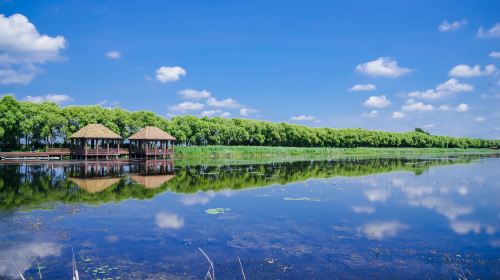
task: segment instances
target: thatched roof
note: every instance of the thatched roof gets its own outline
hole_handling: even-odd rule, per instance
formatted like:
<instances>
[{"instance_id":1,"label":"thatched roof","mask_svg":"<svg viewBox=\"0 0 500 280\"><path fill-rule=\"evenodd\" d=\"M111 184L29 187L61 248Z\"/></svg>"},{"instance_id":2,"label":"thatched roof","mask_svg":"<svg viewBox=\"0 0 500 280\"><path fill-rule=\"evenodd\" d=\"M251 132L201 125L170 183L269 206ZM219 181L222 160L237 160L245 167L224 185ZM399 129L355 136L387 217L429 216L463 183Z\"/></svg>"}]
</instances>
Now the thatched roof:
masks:
<instances>
[{"instance_id":1,"label":"thatched roof","mask_svg":"<svg viewBox=\"0 0 500 280\"><path fill-rule=\"evenodd\" d=\"M98 139L122 139L122 137L101 124L89 124L84 127L70 136L69 138L77 138Z\"/></svg>"},{"instance_id":2,"label":"thatched roof","mask_svg":"<svg viewBox=\"0 0 500 280\"><path fill-rule=\"evenodd\" d=\"M156 127L150 126L148 126L141 129L137 132L128 138L130 140L174 140L177 139L164 131Z\"/></svg>"},{"instance_id":3,"label":"thatched roof","mask_svg":"<svg viewBox=\"0 0 500 280\"><path fill-rule=\"evenodd\" d=\"M85 190L90 193L96 193L100 192L113 185L119 182L121 178L69 178L70 180L80 188Z\"/></svg>"},{"instance_id":4,"label":"thatched roof","mask_svg":"<svg viewBox=\"0 0 500 280\"><path fill-rule=\"evenodd\" d=\"M131 179L148 189L151 189L159 187L175 177L175 175L133 175L132 174Z\"/></svg>"}]
</instances>

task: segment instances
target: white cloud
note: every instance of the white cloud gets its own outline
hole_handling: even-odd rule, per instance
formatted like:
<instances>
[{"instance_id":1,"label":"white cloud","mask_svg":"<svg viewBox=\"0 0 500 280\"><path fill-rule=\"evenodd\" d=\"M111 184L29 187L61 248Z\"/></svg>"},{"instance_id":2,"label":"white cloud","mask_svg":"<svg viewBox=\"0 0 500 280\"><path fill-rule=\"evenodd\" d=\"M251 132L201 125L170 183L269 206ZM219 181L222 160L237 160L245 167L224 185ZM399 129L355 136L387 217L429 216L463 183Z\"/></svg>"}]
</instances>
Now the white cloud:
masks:
<instances>
[{"instance_id":1,"label":"white cloud","mask_svg":"<svg viewBox=\"0 0 500 280\"><path fill-rule=\"evenodd\" d=\"M159 82L163 83L172 82L179 80L181 77L186 75L186 71L182 68L178 66L170 67L164 66L162 66L156 70L156 78Z\"/></svg>"},{"instance_id":2,"label":"white cloud","mask_svg":"<svg viewBox=\"0 0 500 280\"><path fill-rule=\"evenodd\" d=\"M194 205L198 205L196 204L204 205L208 203L211 199L215 197L215 192L211 191L207 191L209 192L200 192L193 195L186 195L182 197L181 202L185 205L189 205L187 206Z\"/></svg>"},{"instance_id":3,"label":"white cloud","mask_svg":"<svg viewBox=\"0 0 500 280\"><path fill-rule=\"evenodd\" d=\"M185 89L178 92L178 94L182 96L181 97L185 99L189 99L196 100L209 98L211 97L211 93L209 91L205 90L200 90L202 91L191 89Z\"/></svg>"},{"instance_id":4,"label":"white cloud","mask_svg":"<svg viewBox=\"0 0 500 280\"><path fill-rule=\"evenodd\" d=\"M411 69L403 67L398 66L398 62L397 61L387 57L381 57L376 60L357 65L355 69L359 72L365 74L372 76L376 76L385 77L395 78L406 74L412 71Z\"/></svg>"},{"instance_id":5,"label":"white cloud","mask_svg":"<svg viewBox=\"0 0 500 280\"><path fill-rule=\"evenodd\" d=\"M364 195L366 196L369 201L374 202L385 202L388 197L389 197L390 193L388 190L384 189L369 189L364 191Z\"/></svg>"},{"instance_id":6,"label":"white cloud","mask_svg":"<svg viewBox=\"0 0 500 280\"><path fill-rule=\"evenodd\" d=\"M121 58L121 53L119 51L113 50L114 51L110 51L106 53L106 57L110 58L111 59L117 59Z\"/></svg>"},{"instance_id":7,"label":"white cloud","mask_svg":"<svg viewBox=\"0 0 500 280\"><path fill-rule=\"evenodd\" d=\"M403 112L395 111L394 113L393 111L392 118L398 119L401 119L405 117L405 114Z\"/></svg>"},{"instance_id":8,"label":"white cloud","mask_svg":"<svg viewBox=\"0 0 500 280\"><path fill-rule=\"evenodd\" d=\"M498 51L494 51L490 53L489 56L495 58L500 58L500 52Z\"/></svg>"},{"instance_id":9,"label":"white cloud","mask_svg":"<svg viewBox=\"0 0 500 280\"><path fill-rule=\"evenodd\" d=\"M205 110L207 111L202 111L200 114L200 116L205 117L205 116L208 117L214 116L215 115L220 114L223 112L220 110Z\"/></svg>"},{"instance_id":10,"label":"white cloud","mask_svg":"<svg viewBox=\"0 0 500 280\"><path fill-rule=\"evenodd\" d=\"M347 91L371 91L376 90L376 86L372 84L357 84L353 86Z\"/></svg>"},{"instance_id":11,"label":"white cloud","mask_svg":"<svg viewBox=\"0 0 500 280\"><path fill-rule=\"evenodd\" d=\"M422 102L415 102L414 100L410 99L409 99L406 104L402 106L402 110L405 111L430 111L436 109L430 104L425 104Z\"/></svg>"},{"instance_id":12,"label":"white cloud","mask_svg":"<svg viewBox=\"0 0 500 280\"><path fill-rule=\"evenodd\" d=\"M243 106L240 104L235 100L231 98L227 98L222 100L217 100L216 98L212 97L207 100L207 105L209 106L221 108L240 108Z\"/></svg>"},{"instance_id":13,"label":"white cloud","mask_svg":"<svg viewBox=\"0 0 500 280\"><path fill-rule=\"evenodd\" d=\"M6 17L0 13L0 84L26 84L32 81L34 77L39 71L37 65L53 61L59 60L60 51L66 47L65 37L59 36L52 37L40 34L36 28L24 15L16 14Z\"/></svg>"},{"instance_id":14,"label":"white cloud","mask_svg":"<svg viewBox=\"0 0 500 280\"><path fill-rule=\"evenodd\" d=\"M184 111L194 111L203 109L205 105L201 103L195 102L183 102L179 104L170 107L168 108L172 111L186 112Z\"/></svg>"},{"instance_id":15,"label":"white cloud","mask_svg":"<svg viewBox=\"0 0 500 280\"><path fill-rule=\"evenodd\" d=\"M231 113L229 112L225 112L221 110L217 109L218 110L206 110L200 113L200 116L205 117L205 116L208 117L216 116L217 115L221 117L230 117L231 115Z\"/></svg>"},{"instance_id":16,"label":"white cloud","mask_svg":"<svg viewBox=\"0 0 500 280\"><path fill-rule=\"evenodd\" d=\"M456 110L459 112L467 112L469 107L467 104L463 103L462 103L460 104L456 107Z\"/></svg>"},{"instance_id":17,"label":"white cloud","mask_svg":"<svg viewBox=\"0 0 500 280\"><path fill-rule=\"evenodd\" d=\"M482 71L480 66L479 65L471 66L463 64L461 64L454 67L449 71L449 75L451 76L458 77L463 77L467 78L481 76L491 75L495 73L497 69L496 68L493 64L487 65Z\"/></svg>"},{"instance_id":18,"label":"white cloud","mask_svg":"<svg viewBox=\"0 0 500 280\"><path fill-rule=\"evenodd\" d=\"M440 84L436 86L436 90L439 92L465 92L472 91L474 90L474 86L469 84L464 83L460 83L457 79L452 78L450 79L444 83Z\"/></svg>"},{"instance_id":19,"label":"white cloud","mask_svg":"<svg viewBox=\"0 0 500 280\"><path fill-rule=\"evenodd\" d=\"M382 96L370 96L364 103L365 106L370 107L383 108L389 106L391 102L387 99L385 95L380 95Z\"/></svg>"},{"instance_id":20,"label":"white cloud","mask_svg":"<svg viewBox=\"0 0 500 280\"><path fill-rule=\"evenodd\" d=\"M458 92L468 92L474 90L474 86L469 84L464 83L460 83L457 79L452 78L447 81L438 85L437 85L435 89L431 89L424 91L413 91L406 94L407 97L415 98L428 99L437 99L442 98L451 94Z\"/></svg>"},{"instance_id":21,"label":"white cloud","mask_svg":"<svg viewBox=\"0 0 500 280\"><path fill-rule=\"evenodd\" d=\"M294 116L290 117L290 120L297 121L314 121L317 119L313 116L307 115L301 115L299 116Z\"/></svg>"},{"instance_id":22,"label":"white cloud","mask_svg":"<svg viewBox=\"0 0 500 280\"><path fill-rule=\"evenodd\" d=\"M375 212L375 208L370 206L353 206L352 209L353 212L360 214L370 214Z\"/></svg>"},{"instance_id":23,"label":"white cloud","mask_svg":"<svg viewBox=\"0 0 500 280\"><path fill-rule=\"evenodd\" d=\"M482 122L486 121L486 118L481 116L479 116L475 118L474 121L477 122Z\"/></svg>"},{"instance_id":24,"label":"white cloud","mask_svg":"<svg viewBox=\"0 0 500 280\"><path fill-rule=\"evenodd\" d=\"M376 118L378 116L379 112L376 110L372 110L372 111L368 113L364 113L363 112L362 117L371 118Z\"/></svg>"},{"instance_id":25,"label":"white cloud","mask_svg":"<svg viewBox=\"0 0 500 280\"><path fill-rule=\"evenodd\" d=\"M389 237L393 237L397 235L399 231L403 230L408 228L408 226L396 221L391 221L387 222L381 222L366 224L358 230L369 238L377 239L380 240Z\"/></svg>"},{"instance_id":26,"label":"white cloud","mask_svg":"<svg viewBox=\"0 0 500 280\"><path fill-rule=\"evenodd\" d=\"M477 33L477 37L482 38L495 38L500 37L500 23L497 23L489 29L485 29L482 27L480 27Z\"/></svg>"},{"instance_id":27,"label":"white cloud","mask_svg":"<svg viewBox=\"0 0 500 280\"><path fill-rule=\"evenodd\" d=\"M184 219L178 216L177 214L173 214L165 212L160 212L156 215L155 220L155 222L157 226L161 228L174 229L178 229L183 227L184 225Z\"/></svg>"},{"instance_id":28,"label":"white cloud","mask_svg":"<svg viewBox=\"0 0 500 280\"><path fill-rule=\"evenodd\" d=\"M462 26L468 23L467 22L466 20L455 21L451 23L450 23L446 20L445 20L438 26L438 30L442 32L444 32L453 31L458 29Z\"/></svg>"},{"instance_id":29,"label":"white cloud","mask_svg":"<svg viewBox=\"0 0 500 280\"><path fill-rule=\"evenodd\" d=\"M250 108L244 107L240 109L239 112L240 115L245 117L253 113L259 112L258 111L258 110Z\"/></svg>"},{"instance_id":30,"label":"white cloud","mask_svg":"<svg viewBox=\"0 0 500 280\"><path fill-rule=\"evenodd\" d=\"M31 82L34 78L36 74L39 71L34 67L20 67L17 69L8 69L10 68L2 69L0 67L0 84L27 84Z\"/></svg>"},{"instance_id":31,"label":"white cloud","mask_svg":"<svg viewBox=\"0 0 500 280\"><path fill-rule=\"evenodd\" d=\"M61 246L55 243L47 242L30 242L12 246L12 247L0 250L0 255L2 259L0 263L0 275L4 276L7 275L18 280L19 274L16 269L23 273L32 267L37 258L43 258L51 256L57 257L61 255ZM11 264L14 263L15 267Z\"/></svg>"},{"instance_id":32,"label":"white cloud","mask_svg":"<svg viewBox=\"0 0 500 280\"><path fill-rule=\"evenodd\" d=\"M440 107L439 105L439 110L444 111L449 111L450 109L450 107L446 105L441 105Z\"/></svg>"},{"instance_id":33,"label":"white cloud","mask_svg":"<svg viewBox=\"0 0 500 280\"><path fill-rule=\"evenodd\" d=\"M74 100L70 97L71 96L61 94L47 94L49 95L41 96L27 96L22 100L25 101L37 103L50 102L52 102L58 104L60 104Z\"/></svg>"},{"instance_id":34,"label":"white cloud","mask_svg":"<svg viewBox=\"0 0 500 280\"><path fill-rule=\"evenodd\" d=\"M481 225L479 223L473 222L465 222L455 221L450 224L453 231L454 231L458 234L467 234L471 232L478 233L476 234L480 233L481 229Z\"/></svg>"}]
</instances>

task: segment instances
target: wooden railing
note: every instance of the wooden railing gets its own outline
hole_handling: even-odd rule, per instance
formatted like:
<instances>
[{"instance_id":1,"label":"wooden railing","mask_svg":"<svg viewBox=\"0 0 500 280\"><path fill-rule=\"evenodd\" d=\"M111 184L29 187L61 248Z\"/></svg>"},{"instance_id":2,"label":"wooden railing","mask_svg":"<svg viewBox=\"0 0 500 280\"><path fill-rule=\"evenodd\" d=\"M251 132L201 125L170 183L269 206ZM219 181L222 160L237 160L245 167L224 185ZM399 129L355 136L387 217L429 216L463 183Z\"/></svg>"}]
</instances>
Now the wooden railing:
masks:
<instances>
[{"instance_id":1,"label":"wooden railing","mask_svg":"<svg viewBox=\"0 0 500 280\"><path fill-rule=\"evenodd\" d=\"M72 154L85 155L113 155L128 154L128 150L123 148L86 148L88 149L82 148L72 148L71 151Z\"/></svg>"},{"instance_id":2,"label":"wooden railing","mask_svg":"<svg viewBox=\"0 0 500 280\"><path fill-rule=\"evenodd\" d=\"M58 153L69 154L70 152L70 148L46 148L46 152L51 153Z\"/></svg>"},{"instance_id":3,"label":"wooden railing","mask_svg":"<svg viewBox=\"0 0 500 280\"><path fill-rule=\"evenodd\" d=\"M139 148L134 148L129 150L131 154L151 155L168 155L173 153L173 150L171 149L166 149L148 148L143 149Z\"/></svg>"}]
</instances>

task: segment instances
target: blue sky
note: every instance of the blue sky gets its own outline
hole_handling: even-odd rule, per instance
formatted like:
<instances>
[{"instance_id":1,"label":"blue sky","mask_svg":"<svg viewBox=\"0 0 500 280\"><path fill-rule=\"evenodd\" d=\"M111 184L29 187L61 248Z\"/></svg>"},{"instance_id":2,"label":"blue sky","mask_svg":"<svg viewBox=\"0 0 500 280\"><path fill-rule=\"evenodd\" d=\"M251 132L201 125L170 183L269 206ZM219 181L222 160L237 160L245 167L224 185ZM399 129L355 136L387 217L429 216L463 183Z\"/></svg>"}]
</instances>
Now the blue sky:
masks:
<instances>
[{"instance_id":1,"label":"blue sky","mask_svg":"<svg viewBox=\"0 0 500 280\"><path fill-rule=\"evenodd\" d=\"M325 127L358 127L396 131L407 131L419 126L435 134L500 138L500 1L380 1L238 1L0 1L0 95L13 94L19 99L36 101L53 100L64 106L92 104L136 110L149 110L168 117L183 114L248 118Z\"/></svg>"}]
</instances>

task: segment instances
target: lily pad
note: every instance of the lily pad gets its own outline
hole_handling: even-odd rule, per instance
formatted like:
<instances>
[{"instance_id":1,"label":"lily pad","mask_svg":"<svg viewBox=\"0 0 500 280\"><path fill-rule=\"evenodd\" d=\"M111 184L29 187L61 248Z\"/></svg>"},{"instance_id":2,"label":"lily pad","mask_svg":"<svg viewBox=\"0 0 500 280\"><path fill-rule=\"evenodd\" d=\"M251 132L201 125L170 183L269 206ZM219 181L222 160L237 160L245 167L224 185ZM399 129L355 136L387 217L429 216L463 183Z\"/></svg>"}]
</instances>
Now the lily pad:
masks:
<instances>
[{"instance_id":1,"label":"lily pad","mask_svg":"<svg viewBox=\"0 0 500 280\"><path fill-rule=\"evenodd\" d=\"M214 215L221 214L222 214L230 210L229 208L211 208L204 211L208 214Z\"/></svg>"}]
</instances>

